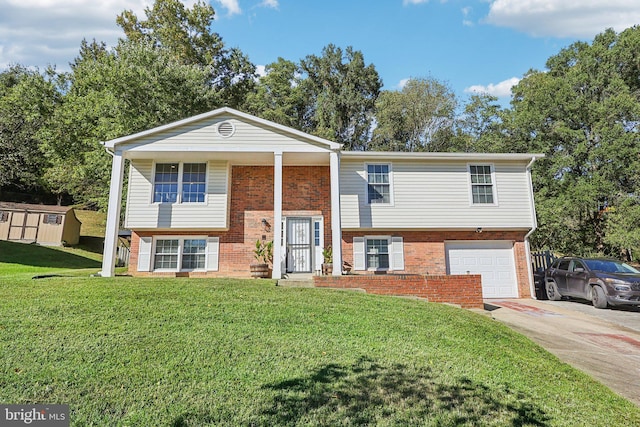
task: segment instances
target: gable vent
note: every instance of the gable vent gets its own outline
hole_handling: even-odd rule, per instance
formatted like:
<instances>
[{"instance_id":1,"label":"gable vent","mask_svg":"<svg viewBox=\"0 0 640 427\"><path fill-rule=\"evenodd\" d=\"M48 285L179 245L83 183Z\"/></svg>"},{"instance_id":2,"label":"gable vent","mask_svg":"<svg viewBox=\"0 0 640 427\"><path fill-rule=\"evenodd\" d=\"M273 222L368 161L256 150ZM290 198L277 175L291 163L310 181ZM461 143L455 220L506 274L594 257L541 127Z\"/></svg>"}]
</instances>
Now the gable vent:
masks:
<instances>
[{"instance_id":1,"label":"gable vent","mask_svg":"<svg viewBox=\"0 0 640 427\"><path fill-rule=\"evenodd\" d=\"M224 122L219 123L217 127L217 133L223 137L229 137L233 135L235 131L235 128L232 123L227 121L222 121Z\"/></svg>"}]
</instances>

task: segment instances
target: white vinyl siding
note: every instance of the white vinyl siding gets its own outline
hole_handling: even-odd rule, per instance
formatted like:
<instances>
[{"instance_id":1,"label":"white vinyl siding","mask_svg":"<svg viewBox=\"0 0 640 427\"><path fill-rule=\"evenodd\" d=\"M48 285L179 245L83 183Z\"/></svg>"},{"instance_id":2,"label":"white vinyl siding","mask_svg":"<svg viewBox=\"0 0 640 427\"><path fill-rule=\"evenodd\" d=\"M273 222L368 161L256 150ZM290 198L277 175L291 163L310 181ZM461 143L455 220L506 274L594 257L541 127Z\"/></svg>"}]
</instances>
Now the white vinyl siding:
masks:
<instances>
[{"instance_id":1,"label":"white vinyl siding","mask_svg":"<svg viewBox=\"0 0 640 427\"><path fill-rule=\"evenodd\" d=\"M227 228L228 192L228 165L224 162L215 162L211 161L207 163L206 192L204 203L153 203L153 194L154 162L150 160L132 160L130 169L127 199L125 227L133 229L180 228ZM192 161L187 163L197 163Z\"/></svg>"},{"instance_id":2,"label":"white vinyl siding","mask_svg":"<svg viewBox=\"0 0 640 427\"><path fill-rule=\"evenodd\" d=\"M366 236L362 237L353 237L353 266L355 271L369 270L374 271L399 271L404 270L404 257L403 238L399 236Z\"/></svg>"},{"instance_id":3,"label":"white vinyl siding","mask_svg":"<svg viewBox=\"0 0 640 427\"><path fill-rule=\"evenodd\" d=\"M368 204L366 190L367 180L365 162L343 158L341 162L340 179L341 220L343 229L353 229L364 228L372 229L461 228L531 228L534 223L532 213L528 178L525 164L513 162L493 162L496 194L500 196L500 205L470 205L469 175L466 161L414 161L404 160L392 162L393 176L393 205L379 204Z\"/></svg>"},{"instance_id":4,"label":"white vinyl siding","mask_svg":"<svg viewBox=\"0 0 640 427\"><path fill-rule=\"evenodd\" d=\"M187 152L191 151L210 152L219 152L228 151L232 143L232 151L263 152L285 151L290 152L327 152L327 147L313 141L290 135L282 131L264 127L256 123L245 122L231 116L222 115L187 124L183 126L143 137L127 146L128 151L138 153L147 151L160 152ZM232 136L226 137L219 134L217 130L218 124L226 121L231 123L235 130Z\"/></svg>"}]
</instances>

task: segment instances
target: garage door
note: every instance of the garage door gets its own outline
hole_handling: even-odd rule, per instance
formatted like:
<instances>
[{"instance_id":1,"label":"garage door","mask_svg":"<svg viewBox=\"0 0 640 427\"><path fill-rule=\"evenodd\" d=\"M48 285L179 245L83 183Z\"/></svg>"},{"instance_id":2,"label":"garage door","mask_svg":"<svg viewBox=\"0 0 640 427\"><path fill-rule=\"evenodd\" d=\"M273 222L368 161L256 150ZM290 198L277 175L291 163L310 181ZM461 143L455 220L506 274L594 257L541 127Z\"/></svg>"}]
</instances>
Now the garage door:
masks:
<instances>
[{"instance_id":1,"label":"garage door","mask_svg":"<svg viewBox=\"0 0 640 427\"><path fill-rule=\"evenodd\" d=\"M447 268L449 274L480 274L482 278L483 298L511 298L518 297L516 274L512 242L493 241L491 242L450 242L446 244L447 252Z\"/></svg>"}]
</instances>

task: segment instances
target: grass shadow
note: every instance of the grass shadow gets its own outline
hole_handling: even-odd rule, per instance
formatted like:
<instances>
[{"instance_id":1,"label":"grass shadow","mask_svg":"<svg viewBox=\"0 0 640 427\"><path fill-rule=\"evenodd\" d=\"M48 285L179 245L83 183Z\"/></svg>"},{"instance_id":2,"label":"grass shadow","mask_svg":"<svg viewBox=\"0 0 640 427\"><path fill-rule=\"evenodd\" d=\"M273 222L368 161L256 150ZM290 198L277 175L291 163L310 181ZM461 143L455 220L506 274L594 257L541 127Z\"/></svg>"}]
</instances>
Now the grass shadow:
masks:
<instances>
[{"instance_id":1,"label":"grass shadow","mask_svg":"<svg viewBox=\"0 0 640 427\"><path fill-rule=\"evenodd\" d=\"M489 387L466 378L446 379L434 374L429 368L400 365L386 366L366 358L362 358L351 366L328 364L304 377L292 379L264 386L276 393L272 401L267 403L255 422L259 425L306 425L310 424L331 425L372 425L379 424L402 425L479 425L548 426L549 418L537 404L533 397L512 391L505 387Z\"/></svg>"},{"instance_id":2,"label":"grass shadow","mask_svg":"<svg viewBox=\"0 0 640 427\"><path fill-rule=\"evenodd\" d=\"M86 251L98 254L103 254L104 242L104 237L86 236L80 236L79 243L73 246L76 248L86 250Z\"/></svg>"},{"instance_id":3,"label":"grass shadow","mask_svg":"<svg viewBox=\"0 0 640 427\"><path fill-rule=\"evenodd\" d=\"M4 241L0 241L0 263L7 263L38 267L75 269L94 268L99 268L102 264L98 261L50 247L21 243Z\"/></svg>"}]
</instances>

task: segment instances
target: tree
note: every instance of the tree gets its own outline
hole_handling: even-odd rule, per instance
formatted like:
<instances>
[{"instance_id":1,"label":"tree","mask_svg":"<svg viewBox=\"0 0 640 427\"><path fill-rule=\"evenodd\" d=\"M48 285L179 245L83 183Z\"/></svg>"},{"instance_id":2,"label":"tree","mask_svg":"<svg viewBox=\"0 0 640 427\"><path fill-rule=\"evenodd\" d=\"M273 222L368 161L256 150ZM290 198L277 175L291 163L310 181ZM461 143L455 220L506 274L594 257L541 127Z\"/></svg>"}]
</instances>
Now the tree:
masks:
<instances>
[{"instance_id":1,"label":"tree","mask_svg":"<svg viewBox=\"0 0 640 427\"><path fill-rule=\"evenodd\" d=\"M34 191L42 187L42 170L46 163L46 159L42 157L40 132L50 123L54 111L60 101L61 94L57 91L57 77L54 71L50 69L43 74L35 70L29 70L19 65L15 65L0 74L0 188L10 186L18 189Z\"/></svg>"},{"instance_id":2,"label":"tree","mask_svg":"<svg viewBox=\"0 0 640 427\"><path fill-rule=\"evenodd\" d=\"M248 112L283 125L302 130L304 126L304 119L307 107L301 85L300 68L297 64L279 57L277 61L265 67L266 75L260 77L256 90L248 95L243 108Z\"/></svg>"},{"instance_id":3,"label":"tree","mask_svg":"<svg viewBox=\"0 0 640 427\"><path fill-rule=\"evenodd\" d=\"M587 252L616 253L616 249L608 246L605 237L607 216L603 214L605 207L611 207L619 194L638 194L640 166L640 106L638 91L629 84L625 71L638 60L639 51L629 51L629 46L636 46L640 35L640 28L634 27L619 35L610 29L596 36L591 44L578 41L547 60L547 72L531 71L513 90L513 119L509 126L514 136L528 144L530 150L545 153L547 158L537 162L534 175L540 221L539 231L534 238L538 245L553 244L555 249L564 252L583 253Z\"/></svg>"},{"instance_id":4,"label":"tree","mask_svg":"<svg viewBox=\"0 0 640 427\"><path fill-rule=\"evenodd\" d=\"M307 76L300 82L306 98L307 109L303 131L344 144L345 150L361 150L366 149L370 136L374 114L375 102L379 94L382 82L373 64L365 65L363 54L348 46L345 51L329 43L323 50L321 56L310 55L301 61L301 69Z\"/></svg>"},{"instance_id":5,"label":"tree","mask_svg":"<svg viewBox=\"0 0 640 427\"><path fill-rule=\"evenodd\" d=\"M606 209L606 214L607 218L606 227L605 242L615 248L620 248L620 254L628 260L632 260L634 253L638 257L637 251L640 250L640 211L640 201L636 195L625 195L618 197L613 207Z\"/></svg>"},{"instance_id":6,"label":"tree","mask_svg":"<svg viewBox=\"0 0 640 427\"><path fill-rule=\"evenodd\" d=\"M462 115L455 120L455 145L458 150L466 152L504 152L515 151L509 143L509 139L504 124L505 118L508 113L499 105L497 97L485 93L472 95L464 107Z\"/></svg>"},{"instance_id":7,"label":"tree","mask_svg":"<svg viewBox=\"0 0 640 427\"><path fill-rule=\"evenodd\" d=\"M377 111L376 115L377 125L373 135L373 144L376 149L396 151L448 151L457 102L454 93L446 84L433 78L411 78L400 91L384 91L378 99L376 106Z\"/></svg>"},{"instance_id":8,"label":"tree","mask_svg":"<svg viewBox=\"0 0 640 427\"><path fill-rule=\"evenodd\" d=\"M102 44L83 42L79 58L74 61L64 104L57 110L46 140L51 166L47 171L52 190L57 193L70 192L77 201L98 208L105 208L107 202L111 159L102 146L100 142L144 130L186 117L201 113L209 109L217 95L215 90L208 85L209 73L207 69L198 65L181 64L164 49L156 47L146 41L121 41L116 48L109 50Z\"/></svg>"},{"instance_id":9,"label":"tree","mask_svg":"<svg viewBox=\"0 0 640 427\"><path fill-rule=\"evenodd\" d=\"M198 0L190 10L180 0L155 0L153 7L145 9L146 20L141 20L130 10L122 12L117 18L117 22L124 31L128 40L135 42L146 42L157 48L163 48L178 64L206 67L209 71L209 85L217 91L216 106L226 105L236 107L242 104L246 95L253 90L255 82L255 67L238 48L226 49L220 35L210 30L215 17L215 11L208 3Z\"/></svg>"}]
</instances>

